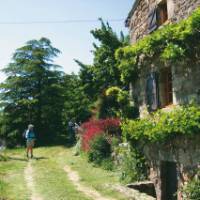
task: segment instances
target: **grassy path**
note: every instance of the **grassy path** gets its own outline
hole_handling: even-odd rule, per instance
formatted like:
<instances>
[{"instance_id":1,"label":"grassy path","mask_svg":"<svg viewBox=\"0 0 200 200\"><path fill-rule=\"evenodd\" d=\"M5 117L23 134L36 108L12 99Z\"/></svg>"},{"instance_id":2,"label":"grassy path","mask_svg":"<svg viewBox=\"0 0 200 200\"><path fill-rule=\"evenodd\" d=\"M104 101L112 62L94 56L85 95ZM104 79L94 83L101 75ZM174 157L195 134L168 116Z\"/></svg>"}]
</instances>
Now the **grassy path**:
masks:
<instances>
[{"instance_id":1,"label":"grassy path","mask_svg":"<svg viewBox=\"0 0 200 200\"><path fill-rule=\"evenodd\" d=\"M91 198L95 200L113 200L115 199L107 198L103 197L101 194L92 188L87 186L84 186L84 185L80 183L80 178L77 172L72 170L69 166L66 165L64 168L65 172L67 173L69 178L73 183L76 186L77 190L82 192Z\"/></svg>"},{"instance_id":2,"label":"grassy path","mask_svg":"<svg viewBox=\"0 0 200 200\"><path fill-rule=\"evenodd\" d=\"M30 195L27 188L26 182L24 178L24 171L27 165L27 161L24 157L22 150L10 150L8 156L9 156L8 161L0 161L0 200L29 200L29 195Z\"/></svg>"},{"instance_id":3,"label":"grassy path","mask_svg":"<svg viewBox=\"0 0 200 200\"><path fill-rule=\"evenodd\" d=\"M35 159L27 160L24 154L24 149L12 150L7 151L6 153L9 158L7 161L0 161L0 200L73 200L123 200L127 199L124 195L113 190L110 185L118 184L118 179L115 173L106 171L98 168L95 168L82 157L77 156L73 156L73 151L74 150L62 147L47 147L43 148L38 148L34 150Z\"/></svg>"},{"instance_id":4,"label":"grassy path","mask_svg":"<svg viewBox=\"0 0 200 200\"><path fill-rule=\"evenodd\" d=\"M35 190L35 186L33 178L33 169L31 165L31 162L29 162L24 172L26 183L29 190L31 194L31 200L42 200L42 197L41 197L37 194Z\"/></svg>"}]
</instances>

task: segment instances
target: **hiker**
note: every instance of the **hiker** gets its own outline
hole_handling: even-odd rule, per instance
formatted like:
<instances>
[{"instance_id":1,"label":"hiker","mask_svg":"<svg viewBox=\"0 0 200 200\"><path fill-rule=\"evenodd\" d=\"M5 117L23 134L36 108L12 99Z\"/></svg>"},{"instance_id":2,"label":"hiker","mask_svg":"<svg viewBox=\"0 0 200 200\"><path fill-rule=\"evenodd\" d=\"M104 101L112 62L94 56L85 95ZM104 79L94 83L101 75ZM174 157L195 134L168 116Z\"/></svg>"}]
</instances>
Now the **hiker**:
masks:
<instances>
[{"instance_id":1,"label":"hiker","mask_svg":"<svg viewBox=\"0 0 200 200\"><path fill-rule=\"evenodd\" d=\"M33 149L36 137L35 138L35 134L33 130L34 126L31 124L29 124L25 134L26 142L27 150L26 148L27 158L29 158L29 151L31 155L31 158L33 158Z\"/></svg>"},{"instance_id":2,"label":"hiker","mask_svg":"<svg viewBox=\"0 0 200 200\"><path fill-rule=\"evenodd\" d=\"M79 124L75 122L74 125L73 130L74 128L75 135L79 134L78 133L78 129L79 131L80 125Z\"/></svg>"},{"instance_id":3,"label":"hiker","mask_svg":"<svg viewBox=\"0 0 200 200\"><path fill-rule=\"evenodd\" d=\"M73 142L75 139L75 127L74 120L70 120L68 123L68 130L69 140Z\"/></svg>"},{"instance_id":4,"label":"hiker","mask_svg":"<svg viewBox=\"0 0 200 200\"><path fill-rule=\"evenodd\" d=\"M81 123L79 123L78 125L77 123L76 130L76 144L74 150L74 156L78 156L79 155L81 151L82 137L83 130L81 126L80 127Z\"/></svg>"}]
</instances>

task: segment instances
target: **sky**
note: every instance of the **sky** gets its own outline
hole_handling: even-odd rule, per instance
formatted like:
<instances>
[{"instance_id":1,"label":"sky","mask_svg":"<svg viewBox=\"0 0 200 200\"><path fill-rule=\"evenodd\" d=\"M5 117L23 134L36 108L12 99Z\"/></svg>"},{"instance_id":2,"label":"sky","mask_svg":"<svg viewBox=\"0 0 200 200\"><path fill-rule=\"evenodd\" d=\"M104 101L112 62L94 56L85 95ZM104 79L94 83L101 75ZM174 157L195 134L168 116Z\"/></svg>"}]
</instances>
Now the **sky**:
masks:
<instances>
[{"instance_id":1,"label":"sky","mask_svg":"<svg viewBox=\"0 0 200 200\"><path fill-rule=\"evenodd\" d=\"M34 39L39 39L42 37L46 37L50 39L53 46L59 49L62 53L55 59L55 63L62 66L63 71L69 74L73 72L77 74L79 70L79 66L74 61L75 58L86 64L91 64L93 57L91 51L94 47L92 45L95 41L90 32L90 30L100 27L100 23L97 19L100 17L108 21L111 26L116 33L122 31L128 35L128 29L124 27L124 20L115 22L110 21L110 19L125 19L127 16L135 0L0 0L0 69L4 68L11 61L11 57L15 50L23 45L28 41ZM80 23L76 22L70 23L46 23L14 24L19 22L54 21L63 21L66 20L93 20L89 22ZM0 82L5 79L5 75L0 72Z\"/></svg>"}]
</instances>

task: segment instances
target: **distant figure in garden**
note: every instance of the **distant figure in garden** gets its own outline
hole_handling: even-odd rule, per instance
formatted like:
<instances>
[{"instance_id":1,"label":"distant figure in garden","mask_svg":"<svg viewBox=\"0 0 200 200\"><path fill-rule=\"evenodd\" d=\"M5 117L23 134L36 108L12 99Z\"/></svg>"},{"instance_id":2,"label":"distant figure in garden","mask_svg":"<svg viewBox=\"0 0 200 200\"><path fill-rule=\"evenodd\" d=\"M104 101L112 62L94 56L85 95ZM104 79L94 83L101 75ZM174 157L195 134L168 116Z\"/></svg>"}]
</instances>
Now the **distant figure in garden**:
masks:
<instances>
[{"instance_id":1,"label":"distant figure in garden","mask_svg":"<svg viewBox=\"0 0 200 200\"><path fill-rule=\"evenodd\" d=\"M35 138L36 140L35 134L33 130L34 127L31 123L30 125L29 123L28 128L25 133L26 143L27 148L26 150L27 156L28 159L29 157L29 151L32 159L33 157L33 149L35 142Z\"/></svg>"},{"instance_id":2,"label":"distant figure in garden","mask_svg":"<svg viewBox=\"0 0 200 200\"><path fill-rule=\"evenodd\" d=\"M76 135L78 134L78 130L80 127L80 125L79 124L75 122L74 124L74 128L73 128Z\"/></svg>"},{"instance_id":3,"label":"distant figure in garden","mask_svg":"<svg viewBox=\"0 0 200 200\"><path fill-rule=\"evenodd\" d=\"M83 130L81 126L81 122L80 121L77 125L75 122L75 128L76 126L75 130L76 134L76 142L74 155L77 156L80 154L81 150L82 136Z\"/></svg>"},{"instance_id":4,"label":"distant figure in garden","mask_svg":"<svg viewBox=\"0 0 200 200\"><path fill-rule=\"evenodd\" d=\"M68 123L68 128L69 140L72 142L74 142L75 138L75 124L73 120L70 120Z\"/></svg>"}]
</instances>

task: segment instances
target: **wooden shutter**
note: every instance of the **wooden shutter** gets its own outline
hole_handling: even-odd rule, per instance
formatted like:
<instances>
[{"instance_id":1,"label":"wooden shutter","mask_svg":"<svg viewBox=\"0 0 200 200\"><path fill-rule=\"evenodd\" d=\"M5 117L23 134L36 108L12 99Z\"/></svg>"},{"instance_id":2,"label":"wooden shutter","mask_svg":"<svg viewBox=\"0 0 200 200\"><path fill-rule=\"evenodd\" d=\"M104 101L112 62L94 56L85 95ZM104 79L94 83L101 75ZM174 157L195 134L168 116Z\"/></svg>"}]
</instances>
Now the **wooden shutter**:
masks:
<instances>
[{"instance_id":1,"label":"wooden shutter","mask_svg":"<svg viewBox=\"0 0 200 200\"><path fill-rule=\"evenodd\" d=\"M158 74L155 72L153 72L149 74L147 78L146 85L146 101L148 108L149 111L154 111L158 109L159 107L159 95L158 78Z\"/></svg>"},{"instance_id":2,"label":"wooden shutter","mask_svg":"<svg viewBox=\"0 0 200 200\"><path fill-rule=\"evenodd\" d=\"M149 12L148 19L148 33L150 33L156 29L158 25L157 24L157 14L156 7L155 7Z\"/></svg>"}]
</instances>

